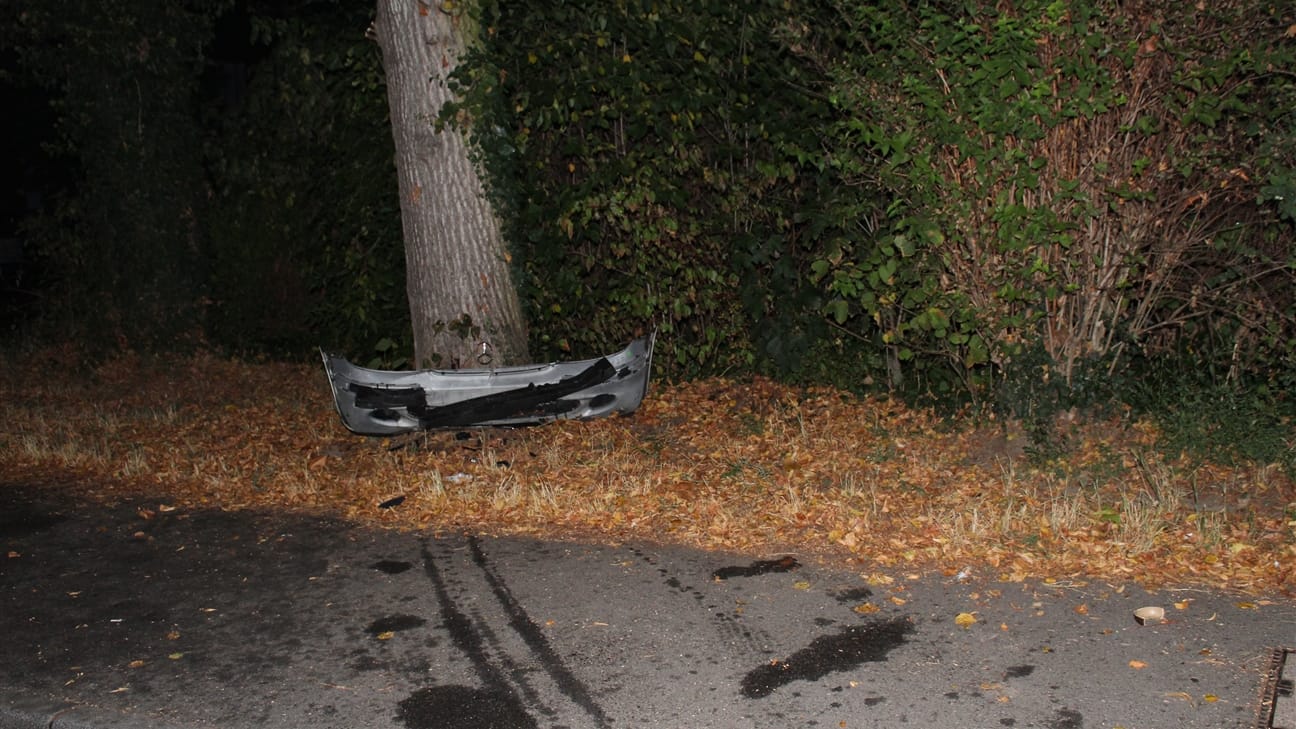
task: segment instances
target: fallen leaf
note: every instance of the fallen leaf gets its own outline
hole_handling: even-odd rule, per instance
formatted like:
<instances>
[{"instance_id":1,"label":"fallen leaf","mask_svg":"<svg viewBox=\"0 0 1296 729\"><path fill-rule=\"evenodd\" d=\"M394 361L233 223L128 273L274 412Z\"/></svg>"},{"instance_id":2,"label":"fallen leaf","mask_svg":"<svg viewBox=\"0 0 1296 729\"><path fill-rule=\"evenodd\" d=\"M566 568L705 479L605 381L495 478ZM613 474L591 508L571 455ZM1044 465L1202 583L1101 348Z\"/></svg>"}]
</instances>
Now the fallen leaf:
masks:
<instances>
[{"instance_id":1,"label":"fallen leaf","mask_svg":"<svg viewBox=\"0 0 1296 729\"><path fill-rule=\"evenodd\" d=\"M955 624L961 627L966 628L976 623L977 619L973 613L961 612L955 618Z\"/></svg>"},{"instance_id":2,"label":"fallen leaf","mask_svg":"<svg viewBox=\"0 0 1296 729\"><path fill-rule=\"evenodd\" d=\"M1089 611L1087 604L1081 604L1072 609L1077 615L1088 615Z\"/></svg>"},{"instance_id":3,"label":"fallen leaf","mask_svg":"<svg viewBox=\"0 0 1296 729\"><path fill-rule=\"evenodd\" d=\"M1207 703L1216 703L1219 699L1217 695L1211 694L1205 694L1203 697L1203 701Z\"/></svg>"},{"instance_id":4,"label":"fallen leaf","mask_svg":"<svg viewBox=\"0 0 1296 729\"><path fill-rule=\"evenodd\" d=\"M806 590L810 589L811 585L809 581L803 580L799 580L793 583L793 588L800 590Z\"/></svg>"},{"instance_id":5,"label":"fallen leaf","mask_svg":"<svg viewBox=\"0 0 1296 729\"><path fill-rule=\"evenodd\" d=\"M169 660L177 660L183 657L184 653L182 652L173 652L168 655Z\"/></svg>"},{"instance_id":6,"label":"fallen leaf","mask_svg":"<svg viewBox=\"0 0 1296 729\"><path fill-rule=\"evenodd\" d=\"M1147 667L1147 663L1140 660L1130 660L1128 664L1131 669L1140 670Z\"/></svg>"},{"instance_id":7,"label":"fallen leaf","mask_svg":"<svg viewBox=\"0 0 1296 729\"><path fill-rule=\"evenodd\" d=\"M394 637L395 633L394 631L384 631L377 634L376 637L378 640L383 641L389 640Z\"/></svg>"},{"instance_id":8,"label":"fallen leaf","mask_svg":"<svg viewBox=\"0 0 1296 729\"><path fill-rule=\"evenodd\" d=\"M868 602L858 605L853 608L853 611L862 614L871 614L879 612L880 608L876 605L870 602Z\"/></svg>"},{"instance_id":9,"label":"fallen leaf","mask_svg":"<svg viewBox=\"0 0 1296 729\"><path fill-rule=\"evenodd\" d=\"M906 604L907 600L903 598L896 596L891 596L889 599L892 603L898 606L902 606Z\"/></svg>"},{"instance_id":10,"label":"fallen leaf","mask_svg":"<svg viewBox=\"0 0 1296 729\"><path fill-rule=\"evenodd\" d=\"M128 665L129 668L139 668L145 666L145 661L137 659L131 661Z\"/></svg>"},{"instance_id":11,"label":"fallen leaf","mask_svg":"<svg viewBox=\"0 0 1296 729\"><path fill-rule=\"evenodd\" d=\"M1257 608L1257 606L1254 602L1242 601L1234 604L1240 609L1248 610Z\"/></svg>"}]
</instances>

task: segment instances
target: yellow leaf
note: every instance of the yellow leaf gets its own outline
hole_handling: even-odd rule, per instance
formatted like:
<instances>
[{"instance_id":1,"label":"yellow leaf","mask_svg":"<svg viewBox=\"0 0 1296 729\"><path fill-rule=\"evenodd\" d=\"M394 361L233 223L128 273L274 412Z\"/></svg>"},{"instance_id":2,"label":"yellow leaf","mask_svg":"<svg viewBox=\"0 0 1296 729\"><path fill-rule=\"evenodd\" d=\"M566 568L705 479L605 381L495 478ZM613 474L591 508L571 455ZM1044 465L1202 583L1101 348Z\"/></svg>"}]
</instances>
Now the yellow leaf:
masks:
<instances>
[{"instance_id":1,"label":"yellow leaf","mask_svg":"<svg viewBox=\"0 0 1296 729\"><path fill-rule=\"evenodd\" d=\"M1214 703L1218 701L1218 696L1211 694L1207 694L1203 696L1203 701L1207 703Z\"/></svg>"},{"instance_id":2,"label":"yellow leaf","mask_svg":"<svg viewBox=\"0 0 1296 729\"><path fill-rule=\"evenodd\" d=\"M800 590L806 590L810 589L811 585L809 581L803 580L799 580L793 583L793 588Z\"/></svg>"},{"instance_id":3,"label":"yellow leaf","mask_svg":"<svg viewBox=\"0 0 1296 729\"><path fill-rule=\"evenodd\" d=\"M131 661L128 665L128 667L133 668L139 668L145 666L145 661L139 659Z\"/></svg>"},{"instance_id":4,"label":"yellow leaf","mask_svg":"<svg viewBox=\"0 0 1296 729\"><path fill-rule=\"evenodd\" d=\"M870 614L879 612L880 608L872 603L870 601L862 604L858 605L853 608L854 611L861 614Z\"/></svg>"},{"instance_id":5,"label":"yellow leaf","mask_svg":"<svg viewBox=\"0 0 1296 729\"><path fill-rule=\"evenodd\" d=\"M1190 606L1190 601L1186 600L1184 601L1174 602L1174 607L1178 610L1185 610Z\"/></svg>"},{"instance_id":6,"label":"yellow leaf","mask_svg":"<svg viewBox=\"0 0 1296 729\"><path fill-rule=\"evenodd\" d=\"M377 634L376 638L379 640L389 640L394 637L394 631L385 631Z\"/></svg>"},{"instance_id":7,"label":"yellow leaf","mask_svg":"<svg viewBox=\"0 0 1296 729\"><path fill-rule=\"evenodd\" d=\"M1256 609L1256 604L1252 602L1243 601L1235 603L1236 607L1240 609Z\"/></svg>"},{"instance_id":8,"label":"yellow leaf","mask_svg":"<svg viewBox=\"0 0 1296 729\"><path fill-rule=\"evenodd\" d=\"M1143 669L1147 666L1146 662L1139 660L1131 660L1128 664L1132 669L1139 670Z\"/></svg>"},{"instance_id":9,"label":"yellow leaf","mask_svg":"<svg viewBox=\"0 0 1296 729\"><path fill-rule=\"evenodd\" d=\"M961 612L955 618L955 623L961 627L966 628L976 623L977 620L973 613Z\"/></svg>"},{"instance_id":10,"label":"yellow leaf","mask_svg":"<svg viewBox=\"0 0 1296 729\"><path fill-rule=\"evenodd\" d=\"M168 658L172 660L177 660L183 657L184 654L181 652L175 652L168 655Z\"/></svg>"},{"instance_id":11,"label":"yellow leaf","mask_svg":"<svg viewBox=\"0 0 1296 729\"><path fill-rule=\"evenodd\" d=\"M893 596L889 598L892 603L898 606L906 605L907 601L903 598L897 596Z\"/></svg>"}]
</instances>

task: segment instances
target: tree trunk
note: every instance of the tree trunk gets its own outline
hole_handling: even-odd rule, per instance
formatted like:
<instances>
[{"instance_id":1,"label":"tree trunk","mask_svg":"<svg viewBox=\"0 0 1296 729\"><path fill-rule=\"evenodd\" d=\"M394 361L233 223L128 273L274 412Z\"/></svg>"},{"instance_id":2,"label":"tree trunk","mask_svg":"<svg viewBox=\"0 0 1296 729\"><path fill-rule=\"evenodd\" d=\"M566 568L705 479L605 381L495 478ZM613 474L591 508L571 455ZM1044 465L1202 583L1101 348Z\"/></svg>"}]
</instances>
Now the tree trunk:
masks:
<instances>
[{"instance_id":1,"label":"tree trunk","mask_svg":"<svg viewBox=\"0 0 1296 729\"><path fill-rule=\"evenodd\" d=\"M416 364L446 368L523 363L527 359L525 322L511 277L509 259L497 218L486 197L463 135L456 129L436 130L436 120L443 105L453 98L446 82L465 46L460 3L444 4L438 0L378 0L375 30L382 51L395 147L407 271L407 293L411 310Z\"/></svg>"}]
</instances>

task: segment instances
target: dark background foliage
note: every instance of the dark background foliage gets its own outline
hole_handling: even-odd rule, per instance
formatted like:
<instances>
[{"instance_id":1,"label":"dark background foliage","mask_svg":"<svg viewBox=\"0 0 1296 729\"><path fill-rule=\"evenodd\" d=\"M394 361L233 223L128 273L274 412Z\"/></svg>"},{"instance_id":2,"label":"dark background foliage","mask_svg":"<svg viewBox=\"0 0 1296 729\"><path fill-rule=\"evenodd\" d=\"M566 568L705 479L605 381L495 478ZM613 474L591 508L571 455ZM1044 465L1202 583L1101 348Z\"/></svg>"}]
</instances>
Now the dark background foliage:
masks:
<instances>
[{"instance_id":1,"label":"dark background foliage","mask_svg":"<svg viewBox=\"0 0 1296 729\"><path fill-rule=\"evenodd\" d=\"M533 334L532 351L546 358L594 354L651 327L660 331L659 376L756 373L858 389L881 387L955 407L968 401L1041 425L1063 411L1116 399L1175 414L1224 398L1258 428L1287 434L1296 337L1292 244L1296 229L1296 10L1255 0L1187 4L1156 0L853 3L839 0L485 3L461 20L481 38L457 76L464 101L441 119L469 130L505 226ZM207 346L243 353L298 357L322 343L366 362L399 366L410 348L399 218L380 56L365 34L373 8L330 0L18 2L2 26L4 95L25 110L6 142L14 167L4 193L3 331L26 341L77 341L87 348Z\"/></svg>"}]
</instances>

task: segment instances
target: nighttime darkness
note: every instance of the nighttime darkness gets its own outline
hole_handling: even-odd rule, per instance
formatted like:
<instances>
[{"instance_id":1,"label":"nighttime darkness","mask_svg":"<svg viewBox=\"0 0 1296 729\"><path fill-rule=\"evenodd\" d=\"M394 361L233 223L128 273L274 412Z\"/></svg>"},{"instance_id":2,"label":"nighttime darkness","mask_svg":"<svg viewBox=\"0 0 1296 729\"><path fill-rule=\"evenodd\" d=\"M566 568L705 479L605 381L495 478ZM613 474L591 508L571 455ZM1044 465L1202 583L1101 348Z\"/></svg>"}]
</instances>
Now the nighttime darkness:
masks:
<instances>
[{"instance_id":1,"label":"nighttime darkness","mask_svg":"<svg viewBox=\"0 0 1296 729\"><path fill-rule=\"evenodd\" d=\"M1083 726L1296 727L1288 658L1296 645L1296 7L1258 0L901 1L665 0L505 3L482 0L9 0L0 19L0 99L6 112L0 230L0 726L277 727Z\"/></svg>"}]
</instances>

